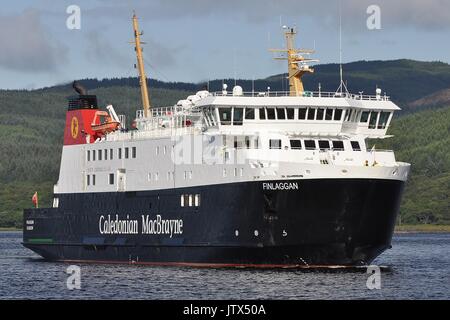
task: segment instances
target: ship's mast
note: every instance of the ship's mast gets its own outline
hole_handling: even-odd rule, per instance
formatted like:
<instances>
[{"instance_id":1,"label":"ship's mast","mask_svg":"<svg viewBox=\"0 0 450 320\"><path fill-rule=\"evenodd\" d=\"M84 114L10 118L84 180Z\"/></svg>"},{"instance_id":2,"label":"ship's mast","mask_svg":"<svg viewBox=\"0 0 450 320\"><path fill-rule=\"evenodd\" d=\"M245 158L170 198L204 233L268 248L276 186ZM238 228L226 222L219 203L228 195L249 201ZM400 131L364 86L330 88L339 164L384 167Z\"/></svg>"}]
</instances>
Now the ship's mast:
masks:
<instances>
[{"instance_id":1,"label":"ship's mast","mask_svg":"<svg viewBox=\"0 0 450 320\"><path fill-rule=\"evenodd\" d=\"M133 26L135 39L134 43L135 45L135 50L137 58L137 67L139 72L142 101L143 108L144 112L144 116L147 117L148 116L148 112L150 108L150 103L147 85L147 80L145 72L144 67L141 44L143 44L140 39L142 32L139 31L138 20L135 13L133 16Z\"/></svg>"},{"instance_id":2,"label":"ship's mast","mask_svg":"<svg viewBox=\"0 0 450 320\"><path fill-rule=\"evenodd\" d=\"M309 67L308 62L317 62L318 60L307 59L302 55L314 53L314 50L295 49L295 38L296 32L294 28L289 28L283 25L283 29L285 29L286 49L270 49L270 51L277 52L285 52L287 53L286 57L277 57L274 59L281 60L287 60L288 64L288 70L289 88L290 96L299 96L303 94L304 88L302 80L302 76L307 73L313 73L314 69Z\"/></svg>"}]
</instances>

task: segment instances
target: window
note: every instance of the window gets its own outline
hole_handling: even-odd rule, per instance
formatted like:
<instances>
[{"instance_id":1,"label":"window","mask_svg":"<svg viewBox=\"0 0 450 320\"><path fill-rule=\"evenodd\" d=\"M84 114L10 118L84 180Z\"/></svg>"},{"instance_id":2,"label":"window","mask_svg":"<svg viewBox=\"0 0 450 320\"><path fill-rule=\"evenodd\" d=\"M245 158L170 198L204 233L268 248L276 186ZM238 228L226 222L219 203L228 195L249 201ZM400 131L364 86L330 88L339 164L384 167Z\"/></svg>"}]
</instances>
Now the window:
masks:
<instances>
[{"instance_id":1,"label":"window","mask_svg":"<svg viewBox=\"0 0 450 320\"><path fill-rule=\"evenodd\" d=\"M327 110L326 108L325 119L326 120L332 120L333 113L333 109L328 108Z\"/></svg>"},{"instance_id":2,"label":"window","mask_svg":"<svg viewBox=\"0 0 450 320\"><path fill-rule=\"evenodd\" d=\"M242 125L243 117L243 108L236 108L235 106L233 113L233 125Z\"/></svg>"},{"instance_id":3,"label":"window","mask_svg":"<svg viewBox=\"0 0 450 320\"><path fill-rule=\"evenodd\" d=\"M259 116L260 120L264 120L266 119L265 108L259 108Z\"/></svg>"},{"instance_id":4,"label":"window","mask_svg":"<svg viewBox=\"0 0 450 320\"><path fill-rule=\"evenodd\" d=\"M92 176L92 185L96 186L95 185L96 181L96 176L94 173Z\"/></svg>"},{"instance_id":5,"label":"window","mask_svg":"<svg viewBox=\"0 0 450 320\"><path fill-rule=\"evenodd\" d=\"M281 149L281 139L270 139L269 142L270 149Z\"/></svg>"},{"instance_id":6,"label":"window","mask_svg":"<svg viewBox=\"0 0 450 320\"><path fill-rule=\"evenodd\" d=\"M326 150L330 149L330 145L329 141L325 140L320 140L318 141L319 145L319 149L322 150Z\"/></svg>"},{"instance_id":7,"label":"window","mask_svg":"<svg viewBox=\"0 0 450 320\"><path fill-rule=\"evenodd\" d=\"M98 160L101 161L102 159L102 150L98 150Z\"/></svg>"},{"instance_id":8,"label":"window","mask_svg":"<svg viewBox=\"0 0 450 320\"><path fill-rule=\"evenodd\" d=\"M259 147L259 140L260 139L256 138L254 140L253 148L258 149Z\"/></svg>"},{"instance_id":9,"label":"window","mask_svg":"<svg viewBox=\"0 0 450 320\"><path fill-rule=\"evenodd\" d=\"M158 145L155 149L156 151L156 155L159 155L159 150L160 152L159 147Z\"/></svg>"},{"instance_id":10,"label":"window","mask_svg":"<svg viewBox=\"0 0 450 320\"><path fill-rule=\"evenodd\" d=\"M108 160L108 150L106 149L104 149L104 159L107 160Z\"/></svg>"},{"instance_id":11,"label":"window","mask_svg":"<svg viewBox=\"0 0 450 320\"><path fill-rule=\"evenodd\" d=\"M96 159L96 154L95 150L92 150L92 161L95 161Z\"/></svg>"},{"instance_id":12,"label":"window","mask_svg":"<svg viewBox=\"0 0 450 320\"><path fill-rule=\"evenodd\" d=\"M219 108L219 114L220 120L222 125L230 125L231 123L231 108Z\"/></svg>"},{"instance_id":13,"label":"window","mask_svg":"<svg viewBox=\"0 0 450 320\"><path fill-rule=\"evenodd\" d=\"M375 129L376 127L377 120L378 116L378 112L371 112L370 116L369 125L369 129Z\"/></svg>"},{"instance_id":14,"label":"window","mask_svg":"<svg viewBox=\"0 0 450 320\"><path fill-rule=\"evenodd\" d=\"M154 180L157 181L159 180L159 173L157 172L155 173L154 174Z\"/></svg>"},{"instance_id":15,"label":"window","mask_svg":"<svg viewBox=\"0 0 450 320\"><path fill-rule=\"evenodd\" d=\"M320 108L318 110L317 108L317 113L316 120L323 120L324 116L324 109Z\"/></svg>"},{"instance_id":16,"label":"window","mask_svg":"<svg viewBox=\"0 0 450 320\"><path fill-rule=\"evenodd\" d=\"M246 149L250 149L250 138L247 136L245 136L245 145Z\"/></svg>"},{"instance_id":17,"label":"window","mask_svg":"<svg viewBox=\"0 0 450 320\"><path fill-rule=\"evenodd\" d=\"M122 159L122 148L119 148L118 151L118 158L121 159Z\"/></svg>"},{"instance_id":18,"label":"window","mask_svg":"<svg viewBox=\"0 0 450 320\"><path fill-rule=\"evenodd\" d=\"M245 119L254 120L255 118L255 109L253 108L245 108Z\"/></svg>"},{"instance_id":19,"label":"window","mask_svg":"<svg viewBox=\"0 0 450 320\"><path fill-rule=\"evenodd\" d=\"M227 175L226 169L224 167L223 172L223 177L226 177Z\"/></svg>"},{"instance_id":20,"label":"window","mask_svg":"<svg viewBox=\"0 0 450 320\"><path fill-rule=\"evenodd\" d=\"M189 205L189 207L192 207L193 205L193 195L191 194L189 194L188 199L189 203L188 201Z\"/></svg>"},{"instance_id":21,"label":"window","mask_svg":"<svg viewBox=\"0 0 450 320\"><path fill-rule=\"evenodd\" d=\"M109 184L112 185L114 184L114 175L115 174L111 173L109 175Z\"/></svg>"},{"instance_id":22,"label":"window","mask_svg":"<svg viewBox=\"0 0 450 320\"><path fill-rule=\"evenodd\" d=\"M358 141L351 141L351 144L353 151L361 151L361 149Z\"/></svg>"},{"instance_id":23,"label":"window","mask_svg":"<svg viewBox=\"0 0 450 320\"><path fill-rule=\"evenodd\" d=\"M308 150L315 150L316 148L316 144L315 140L306 140L304 141L305 149Z\"/></svg>"},{"instance_id":24,"label":"window","mask_svg":"<svg viewBox=\"0 0 450 320\"><path fill-rule=\"evenodd\" d=\"M87 161L90 161L90 150L87 150Z\"/></svg>"},{"instance_id":25,"label":"window","mask_svg":"<svg viewBox=\"0 0 450 320\"><path fill-rule=\"evenodd\" d=\"M271 120L275 120L275 109L273 108L268 108L266 109L267 111L267 119Z\"/></svg>"},{"instance_id":26,"label":"window","mask_svg":"<svg viewBox=\"0 0 450 320\"><path fill-rule=\"evenodd\" d=\"M292 120L294 119L294 109L292 108L288 108L286 109L287 115L287 119Z\"/></svg>"},{"instance_id":27,"label":"window","mask_svg":"<svg viewBox=\"0 0 450 320\"><path fill-rule=\"evenodd\" d=\"M299 108L298 111L298 119L301 120L305 120L306 118L307 109L305 108Z\"/></svg>"},{"instance_id":28,"label":"window","mask_svg":"<svg viewBox=\"0 0 450 320\"><path fill-rule=\"evenodd\" d=\"M87 184L89 187L90 183L90 175L87 175Z\"/></svg>"},{"instance_id":29,"label":"window","mask_svg":"<svg viewBox=\"0 0 450 320\"><path fill-rule=\"evenodd\" d=\"M380 114L377 128L380 129L385 129L387 125L387 124L390 114L389 112L381 112Z\"/></svg>"},{"instance_id":30,"label":"window","mask_svg":"<svg viewBox=\"0 0 450 320\"><path fill-rule=\"evenodd\" d=\"M343 141L332 141L333 149L336 150L342 150L343 152L344 148L344 144Z\"/></svg>"},{"instance_id":31,"label":"window","mask_svg":"<svg viewBox=\"0 0 450 320\"><path fill-rule=\"evenodd\" d=\"M128 159L129 157L129 149L127 146L125 149L125 159Z\"/></svg>"},{"instance_id":32,"label":"window","mask_svg":"<svg viewBox=\"0 0 450 320\"><path fill-rule=\"evenodd\" d=\"M315 113L316 109L312 108L308 108L308 112L307 119L310 120L314 120L315 116Z\"/></svg>"},{"instance_id":33,"label":"window","mask_svg":"<svg viewBox=\"0 0 450 320\"><path fill-rule=\"evenodd\" d=\"M152 179L152 174L150 173L148 173L148 181L151 181Z\"/></svg>"},{"instance_id":34,"label":"window","mask_svg":"<svg viewBox=\"0 0 450 320\"><path fill-rule=\"evenodd\" d=\"M286 119L285 108L276 108L277 114L277 119L280 120L284 120Z\"/></svg>"},{"instance_id":35,"label":"window","mask_svg":"<svg viewBox=\"0 0 450 320\"><path fill-rule=\"evenodd\" d=\"M301 150L302 148L301 144L301 140L290 140L290 143L291 149L297 150Z\"/></svg>"},{"instance_id":36,"label":"window","mask_svg":"<svg viewBox=\"0 0 450 320\"><path fill-rule=\"evenodd\" d=\"M110 149L110 160L113 160L113 149Z\"/></svg>"},{"instance_id":37,"label":"window","mask_svg":"<svg viewBox=\"0 0 450 320\"><path fill-rule=\"evenodd\" d=\"M136 158L136 147L132 147L132 158Z\"/></svg>"},{"instance_id":38,"label":"window","mask_svg":"<svg viewBox=\"0 0 450 320\"><path fill-rule=\"evenodd\" d=\"M163 154L166 155L167 153L167 146L164 146L163 149Z\"/></svg>"},{"instance_id":39,"label":"window","mask_svg":"<svg viewBox=\"0 0 450 320\"><path fill-rule=\"evenodd\" d=\"M238 174L237 169L237 168L234 168L234 176L237 177L237 172Z\"/></svg>"},{"instance_id":40,"label":"window","mask_svg":"<svg viewBox=\"0 0 450 320\"><path fill-rule=\"evenodd\" d=\"M195 194L194 203L195 207L199 207L200 205L200 194Z\"/></svg>"},{"instance_id":41,"label":"window","mask_svg":"<svg viewBox=\"0 0 450 320\"><path fill-rule=\"evenodd\" d=\"M368 121L369 116L370 112L369 111L366 111L362 112L362 114L360 122L363 123L367 123Z\"/></svg>"},{"instance_id":42,"label":"window","mask_svg":"<svg viewBox=\"0 0 450 320\"><path fill-rule=\"evenodd\" d=\"M180 198L180 206L183 207L185 206L185 195L181 195Z\"/></svg>"},{"instance_id":43,"label":"window","mask_svg":"<svg viewBox=\"0 0 450 320\"><path fill-rule=\"evenodd\" d=\"M342 117L343 110L341 109L335 109L334 116L333 120L336 121L340 121Z\"/></svg>"},{"instance_id":44,"label":"window","mask_svg":"<svg viewBox=\"0 0 450 320\"><path fill-rule=\"evenodd\" d=\"M352 111L352 109L348 109L346 112L344 121L349 121L351 117L353 109Z\"/></svg>"}]
</instances>

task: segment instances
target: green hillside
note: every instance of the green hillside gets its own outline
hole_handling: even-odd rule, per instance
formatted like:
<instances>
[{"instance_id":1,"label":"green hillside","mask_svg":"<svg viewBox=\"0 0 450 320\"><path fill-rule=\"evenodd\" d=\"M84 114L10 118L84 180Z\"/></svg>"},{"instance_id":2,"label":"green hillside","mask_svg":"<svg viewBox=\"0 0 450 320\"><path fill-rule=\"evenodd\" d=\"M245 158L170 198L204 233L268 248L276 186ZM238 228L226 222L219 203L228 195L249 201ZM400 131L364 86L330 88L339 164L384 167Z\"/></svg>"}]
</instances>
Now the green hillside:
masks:
<instances>
[{"instance_id":1,"label":"green hillside","mask_svg":"<svg viewBox=\"0 0 450 320\"><path fill-rule=\"evenodd\" d=\"M397 160L412 163L412 173L407 183L406 192L401 209L401 222L410 224L425 223L450 224L450 106L436 110L428 110L405 116L395 120L387 133L395 136L382 142L376 142L376 147L395 150Z\"/></svg>"},{"instance_id":2,"label":"green hillside","mask_svg":"<svg viewBox=\"0 0 450 320\"><path fill-rule=\"evenodd\" d=\"M31 91L19 90L0 90L0 227L20 226L22 209L31 206L31 197L35 191L39 191L40 205L48 207L51 203L53 184L57 181L62 144L67 95L73 95L73 91L67 84L54 87ZM450 224L450 212L448 195L450 194L450 108L443 105L441 109L425 110L417 106L409 110L414 114L405 114L394 121L389 133L395 135L394 138L376 142L377 148L394 148L398 160L411 162L413 170L406 192L401 211L402 223L431 223ZM358 85L363 86L366 94L371 94L376 83L387 90L389 94L398 96L403 108L410 102L430 94L450 87L450 65L438 62L432 63L399 60L380 62L357 62L345 65L346 74L352 92L358 91ZM140 94L135 79L106 79L98 81L90 79L83 82L91 93L97 95L101 106L113 104L118 114L126 114L129 123L140 105ZM200 88L205 84L173 83L165 83L152 80L150 91L153 106L169 106ZM324 90L334 90L338 81L336 77L335 65L324 65L316 67L316 74L307 78L311 87L320 81ZM262 91L270 85L272 90L282 90L281 79L278 75L270 78L255 81L255 90ZM210 81L210 91L220 90L222 80ZM242 85L246 91L251 91L252 85L251 80L239 80L238 84ZM234 83L230 80L225 82Z\"/></svg>"}]
</instances>

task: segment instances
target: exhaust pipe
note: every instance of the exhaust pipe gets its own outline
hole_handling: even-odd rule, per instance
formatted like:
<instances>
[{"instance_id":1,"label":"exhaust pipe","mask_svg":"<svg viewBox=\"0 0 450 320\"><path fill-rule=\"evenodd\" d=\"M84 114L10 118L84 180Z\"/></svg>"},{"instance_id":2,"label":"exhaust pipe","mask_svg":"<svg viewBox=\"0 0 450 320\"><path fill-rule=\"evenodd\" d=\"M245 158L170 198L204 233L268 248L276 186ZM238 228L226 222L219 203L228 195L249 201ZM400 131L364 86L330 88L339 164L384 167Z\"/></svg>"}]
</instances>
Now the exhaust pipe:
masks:
<instances>
[{"instance_id":1,"label":"exhaust pipe","mask_svg":"<svg viewBox=\"0 0 450 320\"><path fill-rule=\"evenodd\" d=\"M87 94L87 90L79 83L80 82L74 81L72 85L73 89L80 95L85 95Z\"/></svg>"}]
</instances>

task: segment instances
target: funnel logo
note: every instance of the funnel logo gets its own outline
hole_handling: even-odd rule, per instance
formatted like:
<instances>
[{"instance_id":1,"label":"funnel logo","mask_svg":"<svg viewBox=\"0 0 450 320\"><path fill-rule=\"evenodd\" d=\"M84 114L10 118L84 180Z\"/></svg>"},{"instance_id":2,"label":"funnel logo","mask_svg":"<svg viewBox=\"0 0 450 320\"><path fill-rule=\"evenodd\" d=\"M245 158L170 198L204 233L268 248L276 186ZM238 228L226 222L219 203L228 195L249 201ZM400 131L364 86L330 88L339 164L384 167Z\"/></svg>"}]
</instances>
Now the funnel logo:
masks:
<instances>
[{"instance_id":1,"label":"funnel logo","mask_svg":"<svg viewBox=\"0 0 450 320\"><path fill-rule=\"evenodd\" d=\"M75 117L73 117L71 121L71 134L74 139L76 139L78 135L79 127L78 119Z\"/></svg>"}]
</instances>

